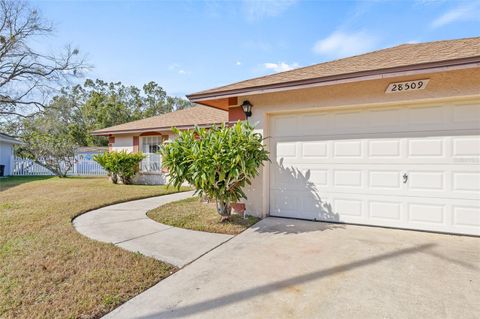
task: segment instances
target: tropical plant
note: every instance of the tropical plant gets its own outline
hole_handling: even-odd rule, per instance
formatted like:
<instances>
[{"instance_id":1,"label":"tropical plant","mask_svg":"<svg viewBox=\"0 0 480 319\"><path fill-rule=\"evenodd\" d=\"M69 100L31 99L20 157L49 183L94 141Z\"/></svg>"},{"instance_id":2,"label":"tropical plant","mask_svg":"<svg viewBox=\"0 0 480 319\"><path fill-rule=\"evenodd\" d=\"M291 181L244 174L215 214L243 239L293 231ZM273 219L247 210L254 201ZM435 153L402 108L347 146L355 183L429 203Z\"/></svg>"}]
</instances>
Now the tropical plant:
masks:
<instances>
[{"instance_id":1,"label":"tropical plant","mask_svg":"<svg viewBox=\"0 0 480 319\"><path fill-rule=\"evenodd\" d=\"M201 197L206 197L216 200L217 212L222 216L222 220L228 219L231 213L231 204L247 197L243 190L246 185L250 185L252 180L258 173L258 169L268 158L268 153L264 148L262 136L258 133L254 132L254 128L247 122L239 122L231 127L224 126L207 128L197 128L185 131L174 130L178 136L176 140L162 147L161 152L163 166L169 170L169 184L178 188L186 182L196 187L196 194Z\"/></svg>"},{"instance_id":2,"label":"tropical plant","mask_svg":"<svg viewBox=\"0 0 480 319\"><path fill-rule=\"evenodd\" d=\"M118 175L117 161L113 159L113 154L108 152L104 152L103 154L97 154L93 156L94 161L96 161L105 170L113 183L116 184L118 183Z\"/></svg>"},{"instance_id":3,"label":"tropical plant","mask_svg":"<svg viewBox=\"0 0 480 319\"><path fill-rule=\"evenodd\" d=\"M139 165L141 161L145 158L145 155L141 153L129 153L124 150L117 152L118 151L106 152L102 154L98 154L94 156L94 160L102 166L108 173L113 183L118 183L119 178L123 184L131 184L132 179L139 170Z\"/></svg>"}]
</instances>

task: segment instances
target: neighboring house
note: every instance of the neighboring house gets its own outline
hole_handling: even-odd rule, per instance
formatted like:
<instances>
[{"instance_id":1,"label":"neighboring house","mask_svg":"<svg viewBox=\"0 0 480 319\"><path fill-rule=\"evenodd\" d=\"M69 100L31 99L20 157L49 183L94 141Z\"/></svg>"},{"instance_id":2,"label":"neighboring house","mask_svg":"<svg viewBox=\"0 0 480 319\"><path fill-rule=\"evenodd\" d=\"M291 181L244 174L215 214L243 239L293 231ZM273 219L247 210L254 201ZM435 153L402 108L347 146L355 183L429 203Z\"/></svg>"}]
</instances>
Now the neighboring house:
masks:
<instances>
[{"instance_id":1,"label":"neighboring house","mask_svg":"<svg viewBox=\"0 0 480 319\"><path fill-rule=\"evenodd\" d=\"M6 176L13 175L14 155L14 145L22 144L20 141L6 134L0 133L0 176Z\"/></svg>"},{"instance_id":2,"label":"neighboring house","mask_svg":"<svg viewBox=\"0 0 480 319\"><path fill-rule=\"evenodd\" d=\"M97 154L101 154L109 150L109 148L107 147L90 146L86 146L84 147L78 147L75 151L75 157L80 160L93 160L93 156Z\"/></svg>"},{"instance_id":3,"label":"neighboring house","mask_svg":"<svg viewBox=\"0 0 480 319\"><path fill-rule=\"evenodd\" d=\"M192 94L187 97L194 102L228 110L232 120L242 116L242 104L248 100L253 106L249 122L258 123L256 129L265 136L272 163L266 163L248 191L247 211L258 216L276 216L465 234L480 235L480 37L456 40L403 45L240 82Z\"/></svg>"},{"instance_id":4,"label":"neighboring house","mask_svg":"<svg viewBox=\"0 0 480 319\"><path fill-rule=\"evenodd\" d=\"M181 130L191 129L197 126L202 127L208 127L214 124L221 124L228 121L228 112L224 110L200 105L185 109L119 125L99 130L93 132L94 135L109 136L109 149L115 151L125 150L129 152L137 152L141 151L146 157L141 164L140 172L134 182L144 184L164 184L166 181L161 169L161 158L158 152L161 144L166 141L176 138L171 128L175 127Z\"/></svg>"}]
</instances>

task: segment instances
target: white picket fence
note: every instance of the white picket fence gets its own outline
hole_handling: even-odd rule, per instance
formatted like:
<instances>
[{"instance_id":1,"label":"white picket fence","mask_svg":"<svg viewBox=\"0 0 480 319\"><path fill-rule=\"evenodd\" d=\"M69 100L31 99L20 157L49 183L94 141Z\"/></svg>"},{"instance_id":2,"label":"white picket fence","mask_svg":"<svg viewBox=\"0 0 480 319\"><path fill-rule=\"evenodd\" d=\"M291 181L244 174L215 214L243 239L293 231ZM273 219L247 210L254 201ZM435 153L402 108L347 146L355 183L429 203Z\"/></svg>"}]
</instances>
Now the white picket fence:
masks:
<instances>
[{"instance_id":1,"label":"white picket fence","mask_svg":"<svg viewBox=\"0 0 480 319\"><path fill-rule=\"evenodd\" d=\"M69 170L67 174L70 176L106 176L107 172L96 162L92 158L91 156L86 156L82 154L75 156L75 163L72 169ZM36 163L31 160L15 157L14 162L13 175L19 176L54 175L51 171L40 165Z\"/></svg>"}]
</instances>

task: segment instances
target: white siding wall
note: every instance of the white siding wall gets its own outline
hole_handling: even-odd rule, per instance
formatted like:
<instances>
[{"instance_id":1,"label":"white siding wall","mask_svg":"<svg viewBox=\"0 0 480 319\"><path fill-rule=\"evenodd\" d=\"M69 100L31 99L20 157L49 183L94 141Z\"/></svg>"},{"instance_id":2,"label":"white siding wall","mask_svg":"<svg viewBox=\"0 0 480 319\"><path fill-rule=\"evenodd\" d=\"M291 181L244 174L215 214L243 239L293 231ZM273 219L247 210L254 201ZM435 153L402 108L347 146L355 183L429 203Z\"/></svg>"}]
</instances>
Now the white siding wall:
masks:
<instances>
[{"instance_id":1,"label":"white siding wall","mask_svg":"<svg viewBox=\"0 0 480 319\"><path fill-rule=\"evenodd\" d=\"M11 175L12 173L12 167L11 169L12 162L13 148L12 144L7 143L3 142L0 141L0 165L5 165L4 175Z\"/></svg>"}]
</instances>

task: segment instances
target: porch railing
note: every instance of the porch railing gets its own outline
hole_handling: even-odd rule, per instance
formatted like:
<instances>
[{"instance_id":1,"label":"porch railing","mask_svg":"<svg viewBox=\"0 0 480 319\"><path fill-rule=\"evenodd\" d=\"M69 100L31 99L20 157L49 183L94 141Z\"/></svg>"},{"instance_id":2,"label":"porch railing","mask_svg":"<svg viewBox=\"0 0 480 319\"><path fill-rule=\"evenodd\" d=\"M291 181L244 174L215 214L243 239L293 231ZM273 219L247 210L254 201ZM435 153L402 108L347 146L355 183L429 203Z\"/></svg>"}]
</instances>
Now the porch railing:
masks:
<instances>
[{"instance_id":1,"label":"porch railing","mask_svg":"<svg viewBox=\"0 0 480 319\"><path fill-rule=\"evenodd\" d=\"M146 173L160 173L162 167L161 163L162 163L160 154L150 153L146 153L143 155L147 156L142 160L141 164L140 171Z\"/></svg>"}]
</instances>

